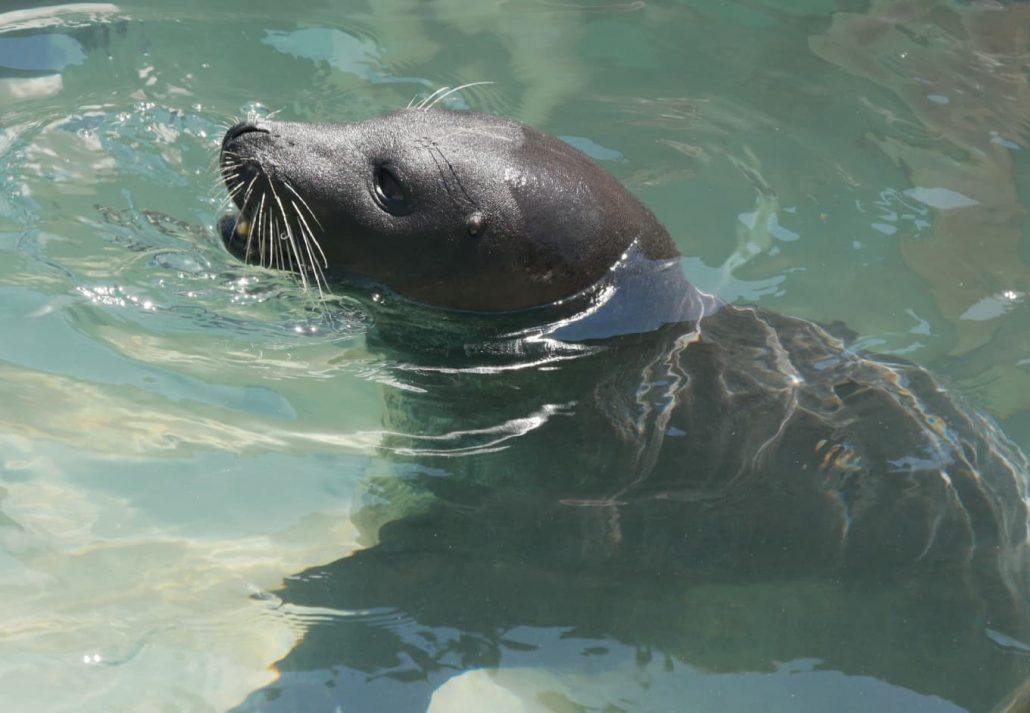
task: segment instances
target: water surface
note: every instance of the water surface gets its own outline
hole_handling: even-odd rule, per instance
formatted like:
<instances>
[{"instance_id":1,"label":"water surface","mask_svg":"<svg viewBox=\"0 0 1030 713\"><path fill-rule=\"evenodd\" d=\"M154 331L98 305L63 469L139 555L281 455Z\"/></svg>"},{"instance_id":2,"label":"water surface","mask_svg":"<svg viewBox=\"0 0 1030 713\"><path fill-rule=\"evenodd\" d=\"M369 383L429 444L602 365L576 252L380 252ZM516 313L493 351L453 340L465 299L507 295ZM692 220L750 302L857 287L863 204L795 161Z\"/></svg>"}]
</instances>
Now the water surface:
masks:
<instances>
[{"instance_id":1,"label":"water surface","mask_svg":"<svg viewBox=\"0 0 1030 713\"><path fill-rule=\"evenodd\" d=\"M354 120L398 108L443 86L492 81L446 99L445 106L503 113L561 137L593 156L651 206L681 247L688 277L721 297L850 328L859 347L906 357L930 368L1026 448L1030 446L1030 327L1027 208L1030 198L1030 5L990 1L621 2L309 2L300 8L273 2L5 5L0 16L0 571L0 696L11 711L286 709L292 695L305 710L411 704L432 683L432 710L988 710L997 684L983 668L1025 666L1026 644L983 629L960 644L943 642L950 601L914 605L885 590L858 592L823 581L702 584L688 591L654 585L606 597L603 582L560 581L541 564L548 543L526 549L515 578L412 559L398 582L407 597L369 610L341 612L311 605L294 575L340 560L374 539L378 526L421 506L409 482L441 473L386 449L389 399L407 385L404 368L365 346L368 312L342 296L321 304L290 278L239 264L222 249L213 229L224 195L213 166L219 138L231 119L255 112L296 120ZM491 588L503 585L553 597L555 612L621 607L622 638L542 624L534 612L490 609ZM464 595L468 629L502 626L503 647L487 652L432 619L432 603ZM962 670L964 661L977 661L948 692L925 686L925 670ZM893 617L898 625L849 648L841 642ZM653 624L675 621L662 639ZM280 704L265 694L283 684Z\"/></svg>"}]
</instances>

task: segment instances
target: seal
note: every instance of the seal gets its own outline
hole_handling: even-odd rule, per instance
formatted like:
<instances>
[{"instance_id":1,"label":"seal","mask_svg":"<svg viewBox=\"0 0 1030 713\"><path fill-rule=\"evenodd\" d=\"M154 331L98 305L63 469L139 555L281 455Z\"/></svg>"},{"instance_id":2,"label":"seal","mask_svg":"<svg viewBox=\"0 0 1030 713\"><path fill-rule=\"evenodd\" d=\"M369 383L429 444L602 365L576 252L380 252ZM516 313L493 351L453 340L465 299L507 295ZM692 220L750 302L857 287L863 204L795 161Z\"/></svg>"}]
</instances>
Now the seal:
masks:
<instances>
[{"instance_id":1,"label":"seal","mask_svg":"<svg viewBox=\"0 0 1030 713\"><path fill-rule=\"evenodd\" d=\"M223 242L241 260L293 271L321 288L393 293L376 311L368 345L395 368L386 398L384 455L398 472L370 479L371 498L358 517L374 546L290 580L279 596L319 611L400 612L404 633L358 615L313 628L280 666L281 680L249 698L240 710L426 710L433 689L461 670L506 664L587 665L541 633L528 648L511 645L515 632L569 630L604 646L660 651L705 671L763 671L800 657L950 700L970 710L987 710L1028 676L1026 659L1001 653L995 642L1028 640L1028 460L988 419L949 395L926 370L901 360L858 353L818 324L752 307L726 304L691 285L670 237L652 213L594 162L571 146L514 121L477 113L407 110L355 124L305 124L259 120L234 125L222 143L222 170L239 215L222 220ZM713 614L726 592L728 586L748 616L745 623ZM905 666L897 651L932 651L933 665ZM736 657L725 654L726 636L738 642ZM327 676L335 682L332 704L325 702ZM769 582L790 583L770 595Z\"/></svg>"},{"instance_id":2,"label":"seal","mask_svg":"<svg viewBox=\"0 0 1030 713\"><path fill-rule=\"evenodd\" d=\"M440 307L478 311L509 311L552 303L595 284L634 241L648 259L677 256L675 245L650 211L586 156L558 140L515 122L482 114L436 110L410 110L356 124L305 124L261 121L240 123L228 130L222 145L222 169L245 222L259 234L256 243L235 231L227 242L234 253L288 269L323 271L334 282L344 272L379 281L406 298ZM285 253L268 236L286 231L292 237Z\"/></svg>"}]
</instances>

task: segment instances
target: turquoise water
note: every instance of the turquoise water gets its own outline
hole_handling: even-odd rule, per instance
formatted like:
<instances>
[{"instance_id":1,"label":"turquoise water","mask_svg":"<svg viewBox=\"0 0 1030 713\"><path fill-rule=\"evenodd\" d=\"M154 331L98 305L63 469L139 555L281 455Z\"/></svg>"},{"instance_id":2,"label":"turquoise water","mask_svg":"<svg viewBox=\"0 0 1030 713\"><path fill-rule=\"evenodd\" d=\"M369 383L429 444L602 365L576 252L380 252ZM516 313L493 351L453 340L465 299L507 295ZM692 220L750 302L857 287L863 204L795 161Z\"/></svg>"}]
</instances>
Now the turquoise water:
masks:
<instances>
[{"instance_id":1,"label":"turquoise water","mask_svg":"<svg viewBox=\"0 0 1030 713\"><path fill-rule=\"evenodd\" d=\"M981 627L969 640L949 638L950 601L912 605L884 589L853 591L828 581L703 582L689 588L635 588L613 571L588 582L554 577L543 564L543 544L524 553L517 576L414 557L379 578L407 596L344 609L303 590L304 576L371 543L378 525L419 507L419 493L405 490L418 466L385 449L386 403L406 385L403 369L364 346L368 314L342 297L320 305L291 278L240 264L224 251L213 229L224 194L214 166L218 142L229 121L253 111L296 120L356 120L404 106L442 86L492 81L448 98L447 106L495 112L533 124L590 153L650 206L678 241L689 277L722 297L824 322L844 322L865 348L904 356L926 366L1030 449L1030 228L1030 6L1025 3L837 0L722 2L309 2L159 3L36 6L10 1L0 7L0 509L0 695L6 711L158 711L297 710L415 710L430 692L432 711L988 710L1027 672L1027 645ZM556 615L538 616L528 608L498 611L520 591L548 600ZM578 610L612 626L569 628L560 615Z\"/></svg>"}]
</instances>

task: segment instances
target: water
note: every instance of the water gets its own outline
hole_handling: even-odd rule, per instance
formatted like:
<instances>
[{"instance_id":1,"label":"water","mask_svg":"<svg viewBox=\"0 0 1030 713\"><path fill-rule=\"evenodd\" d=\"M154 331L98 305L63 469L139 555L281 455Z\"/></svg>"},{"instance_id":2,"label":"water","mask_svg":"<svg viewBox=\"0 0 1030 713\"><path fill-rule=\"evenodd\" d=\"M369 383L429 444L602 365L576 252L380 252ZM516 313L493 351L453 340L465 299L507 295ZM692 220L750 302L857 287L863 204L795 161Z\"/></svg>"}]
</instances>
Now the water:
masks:
<instances>
[{"instance_id":1,"label":"water","mask_svg":"<svg viewBox=\"0 0 1030 713\"><path fill-rule=\"evenodd\" d=\"M1030 448L1030 321L1026 208L1030 181L1029 5L997 2L830 2L498 3L397 1L371 3L181 3L83 4L43 8L7 1L0 16L0 586L0 696L7 711L286 710L293 699L305 710L401 710L433 692L432 711L731 710L989 710L1026 671L1026 644L986 627L943 583L938 599L913 599L886 586L851 587L823 579L655 583L612 571L560 572L547 564L554 542L527 541L519 551L492 549L489 533L473 533L483 548L459 558L400 550L394 563L345 556L372 543L380 524L393 521L400 541L418 541L417 513L428 507L419 480L444 476L439 461L389 450L390 402L418 377L365 345L367 310L342 297L322 309L289 278L241 265L224 252L213 230L223 192L213 168L217 142L230 119L254 110L296 120L358 119L399 107L444 85L491 80L446 102L518 118L560 136L594 156L653 208L679 243L690 278L722 297L828 323L840 320L870 349L904 356L930 368ZM479 435L461 462L468 471L490 463L491 438Z\"/></svg>"}]
</instances>

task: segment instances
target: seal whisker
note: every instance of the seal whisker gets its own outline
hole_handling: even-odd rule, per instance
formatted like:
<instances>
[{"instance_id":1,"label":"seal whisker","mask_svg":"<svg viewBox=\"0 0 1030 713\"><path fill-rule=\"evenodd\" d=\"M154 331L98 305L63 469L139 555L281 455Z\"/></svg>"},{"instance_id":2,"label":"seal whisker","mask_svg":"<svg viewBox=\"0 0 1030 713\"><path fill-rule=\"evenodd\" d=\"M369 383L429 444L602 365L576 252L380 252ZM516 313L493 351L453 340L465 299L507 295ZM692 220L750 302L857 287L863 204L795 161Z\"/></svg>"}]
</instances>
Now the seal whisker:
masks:
<instances>
[{"instance_id":1,"label":"seal whisker","mask_svg":"<svg viewBox=\"0 0 1030 713\"><path fill-rule=\"evenodd\" d=\"M296 239L291 228L290 221L286 213L285 208L273 185L270 184L273 198L278 207L283 220L285 231L288 241L287 248L289 252L291 264L300 274L302 283L304 289L308 289L308 282L307 277L303 268L303 264Z\"/></svg>"},{"instance_id":2,"label":"seal whisker","mask_svg":"<svg viewBox=\"0 0 1030 713\"><path fill-rule=\"evenodd\" d=\"M218 170L220 174L227 169L238 168L243 165L243 158L237 154L230 151L226 151L222 154Z\"/></svg>"},{"instance_id":3,"label":"seal whisker","mask_svg":"<svg viewBox=\"0 0 1030 713\"><path fill-rule=\"evenodd\" d=\"M239 202L239 214L242 219L247 219L247 210L253 187L257 179L257 175L246 184L241 181L229 192L229 204L235 201L235 198L243 191L243 197Z\"/></svg>"},{"instance_id":4,"label":"seal whisker","mask_svg":"<svg viewBox=\"0 0 1030 713\"><path fill-rule=\"evenodd\" d=\"M479 81L469 83L452 88L446 91L435 99L427 106L419 107L427 110L432 108L449 96L464 89L475 86L486 85L491 85L495 83L492 81Z\"/></svg>"},{"instance_id":5,"label":"seal whisker","mask_svg":"<svg viewBox=\"0 0 1030 713\"><path fill-rule=\"evenodd\" d=\"M313 232L301 213L294 203L294 207L297 212L297 217L307 232L307 236L317 249L322 259L322 265L327 268L328 266L328 261L326 256ZM318 265L313 256L312 257L312 266L317 267Z\"/></svg>"},{"instance_id":6,"label":"seal whisker","mask_svg":"<svg viewBox=\"0 0 1030 713\"><path fill-rule=\"evenodd\" d=\"M288 232L290 239L288 246L291 261L292 269L300 274L303 287L306 291L309 287L308 272L308 268L305 255L304 243L305 239L303 233L299 227L291 226ZM294 222L294 216L289 216L287 220L288 224Z\"/></svg>"},{"instance_id":7,"label":"seal whisker","mask_svg":"<svg viewBox=\"0 0 1030 713\"><path fill-rule=\"evenodd\" d=\"M283 248L282 231L279 225L279 217L274 211L275 205L271 202L269 208L272 219L273 231L271 236L272 244L271 256L273 257L270 267L275 269L286 270L285 258L283 252Z\"/></svg>"},{"instance_id":8,"label":"seal whisker","mask_svg":"<svg viewBox=\"0 0 1030 713\"><path fill-rule=\"evenodd\" d=\"M289 236L289 228L282 205L270 181L270 188L272 195L272 201L270 205L273 211L278 207L278 212L274 213L276 230L274 234L277 260L276 265L279 269L288 270L287 258L290 258L289 252L290 246L288 240L284 239L284 235ZM282 224L280 227L280 219L282 219Z\"/></svg>"},{"instance_id":9,"label":"seal whisker","mask_svg":"<svg viewBox=\"0 0 1030 713\"><path fill-rule=\"evenodd\" d=\"M227 193L220 199L216 209L216 214L220 215L226 213L230 210L230 206L233 205L233 200L232 193Z\"/></svg>"},{"instance_id":10,"label":"seal whisker","mask_svg":"<svg viewBox=\"0 0 1030 713\"><path fill-rule=\"evenodd\" d=\"M304 251L301 251L290 227L287 228L290 237L291 247L296 263L296 268L300 272L304 289L308 288L306 273L309 268L312 272L320 298L324 297L323 285L328 289L321 266L319 265L311 246L312 242L322 259L322 264L328 267L328 261L322 248L297 203L291 200L291 204L303 244ZM308 203L287 180L282 180L281 185L295 196L321 230L325 231L321 222ZM273 194L289 227L289 221L285 213L284 205L273 189ZM307 261L303 254L307 253Z\"/></svg>"},{"instance_id":11,"label":"seal whisker","mask_svg":"<svg viewBox=\"0 0 1030 713\"><path fill-rule=\"evenodd\" d=\"M207 199L218 199L218 208L220 212L228 208L232 201L232 197L235 189L235 185L240 177L237 175L225 177L213 177L211 184L206 193Z\"/></svg>"},{"instance_id":12,"label":"seal whisker","mask_svg":"<svg viewBox=\"0 0 1030 713\"><path fill-rule=\"evenodd\" d=\"M291 201L294 210L300 226L305 248L310 262L309 265L314 278L316 287L319 293L319 297L323 298L323 291L322 287L323 277L321 266L316 262L311 245L313 242L322 255L324 261L325 256L310 230L310 229L299 210L296 204Z\"/></svg>"},{"instance_id":13,"label":"seal whisker","mask_svg":"<svg viewBox=\"0 0 1030 713\"><path fill-rule=\"evenodd\" d=\"M318 296L319 302L324 302L326 293L328 292L328 285L321 267L315 261L311 245L312 239L301 227L301 235L303 239L303 246L308 255L309 262L304 269L311 271L311 279L314 283Z\"/></svg>"},{"instance_id":14,"label":"seal whisker","mask_svg":"<svg viewBox=\"0 0 1030 713\"><path fill-rule=\"evenodd\" d=\"M259 265L264 263L265 247L266 242L263 231L267 229L267 222L265 218L265 194L262 192L256 214L255 224L251 235L257 234L258 260ZM249 260L251 246L248 237L247 254Z\"/></svg>"},{"instance_id":15,"label":"seal whisker","mask_svg":"<svg viewBox=\"0 0 1030 713\"><path fill-rule=\"evenodd\" d=\"M321 222L308 203L293 187L286 179L282 180L282 185L290 191L301 203L311 217L318 226L318 227L324 231L324 227Z\"/></svg>"},{"instance_id":16,"label":"seal whisker","mask_svg":"<svg viewBox=\"0 0 1030 713\"><path fill-rule=\"evenodd\" d=\"M228 162L218 169L218 174L224 178L234 174L238 174L242 168L242 164L234 161L230 163Z\"/></svg>"},{"instance_id":17,"label":"seal whisker","mask_svg":"<svg viewBox=\"0 0 1030 713\"><path fill-rule=\"evenodd\" d=\"M233 174L238 173L238 165L233 164L229 165L221 165L213 172L209 172L209 176L216 182L212 185L216 185L219 180L224 183L226 188L231 191L234 185L237 181L233 179Z\"/></svg>"},{"instance_id":18,"label":"seal whisker","mask_svg":"<svg viewBox=\"0 0 1030 713\"><path fill-rule=\"evenodd\" d=\"M427 104L440 94L448 91L450 88L449 86L445 86L438 89L424 99L416 106L416 110L423 110L427 108Z\"/></svg>"},{"instance_id":19,"label":"seal whisker","mask_svg":"<svg viewBox=\"0 0 1030 713\"><path fill-rule=\"evenodd\" d=\"M259 178L256 174L245 187L243 197L239 204L239 214L236 231L238 234L239 221L244 221L247 228L246 235L246 241L244 249L244 261L249 260L252 250L252 246L255 230L254 221L248 212L248 209L252 195L253 188ZM244 184L241 182L237 187L231 197L238 194L239 190Z\"/></svg>"},{"instance_id":20,"label":"seal whisker","mask_svg":"<svg viewBox=\"0 0 1030 713\"><path fill-rule=\"evenodd\" d=\"M279 237L280 233L279 219L275 209L274 204L270 198L268 208L269 222L270 230L268 234L269 257L268 268L273 269L281 269L282 261L281 255L282 247Z\"/></svg>"},{"instance_id":21,"label":"seal whisker","mask_svg":"<svg viewBox=\"0 0 1030 713\"><path fill-rule=\"evenodd\" d=\"M245 215L250 198L251 198L253 189L258 179L256 174L246 185L243 197L240 203L240 211L241 215ZM234 195L238 194L239 190L243 185L242 181L230 195Z\"/></svg>"},{"instance_id":22,"label":"seal whisker","mask_svg":"<svg viewBox=\"0 0 1030 713\"><path fill-rule=\"evenodd\" d=\"M239 166L221 168L218 178L219 179L226 184L230 191L238 184L244 182L241 180L243 173L243 169Z\"/></svg>"},{"instance_id":23,"label":"seal whisker","mask_svg":"<svg viewBox=\"0 0 1030 713\"><path fill-rule=\"evenodd\" d=\"M231 206L233 206L235 198L237 198L246 188L244 184L241 181L236 187L225 194L220 202L220 209L229 210Z\"/></svg>"},{"instance_id":24,"label":"seal whisker","mask_svg":"<svg viewBox=\"0 0 1030 713\"><path fill-rule=\"evenodd\" d=\"M303 290L307 291L309 289L307 273L300 247L299 241L293 233L292 225L287 231L288 240L284 243L284 256L288 263L290 271L298 273L300 276ZM284 220L288 225L290 220Z\"/></svg>"},{"instance_id":25,"label":"seal whisker","mask_svg":"<svg viewBox=\"0 0 1030 713\"><path fill-rule=\"evenodd\" d=\"M231 199L238 195L245 186L244 182L240 180L241 176L239 171L225 177L225 182L233 185L227 192L227 196Z\"/></svg>"},{"instance_id":26,"label":"seal whisker","mask_svg":"<svg viewBox=\"0 0 1030 713\"><path fill-rule=\"evenodd\" d=\"M262 258L261 266L268 269L272 269L275 261L275 240L276 226L271 206L266 206L265 219L265 230L262 234Z\"/></svg>"},{"instance_id":27,"label":"seal whisker","mask_svg":"<svg viewBox=\"0 0 1030 713\"><path fill-rule=\"evenodd\" d=\"M268 234L268 262L266 266L269 269L274 269L279 265L278 252L280 248L278 238L278 220L270 203L268 209L268 214L270 230Z\"/></svg>"},{"instance_id":28,"label":"seal whisker","mask_svg":"<svg viewBox=\"0 0 1030 713\"><path fill-rule=\"evenodd\" d=\"M223 184L227 187L231 197L239 186L242 167L242 161L232 155L223 155L220 165L215 169L217 172L217 178L213 176L212 191L208 196L213 196L219 185L219 178Z\"/></svg>"},{"instance_id":29,"label":"seal whisker","mask_svg":"<svg viewBox=\"0 0 1030 713\"><path fill-rule=\"evenodd\" d=\"M233 116L234 117L229 117L221 121L219 121L217 125L221 128L223 134L227 132L231 127L240 122L237 117Z\"/></svg>"},{"instance_id":30,"label":"seal whisker","mask_svg":"<svg viewBox=\"0 0 1030 713\"><path fill-rule=\"evenodd\" d=\"M244 261L253 262L256 255L257 261L260 262L261 246L261 231L263 228L262 211L263 205L263 200L259 199L255 208L250 212L249 229L246 238Z\"/></svg>"}]
</instances>

